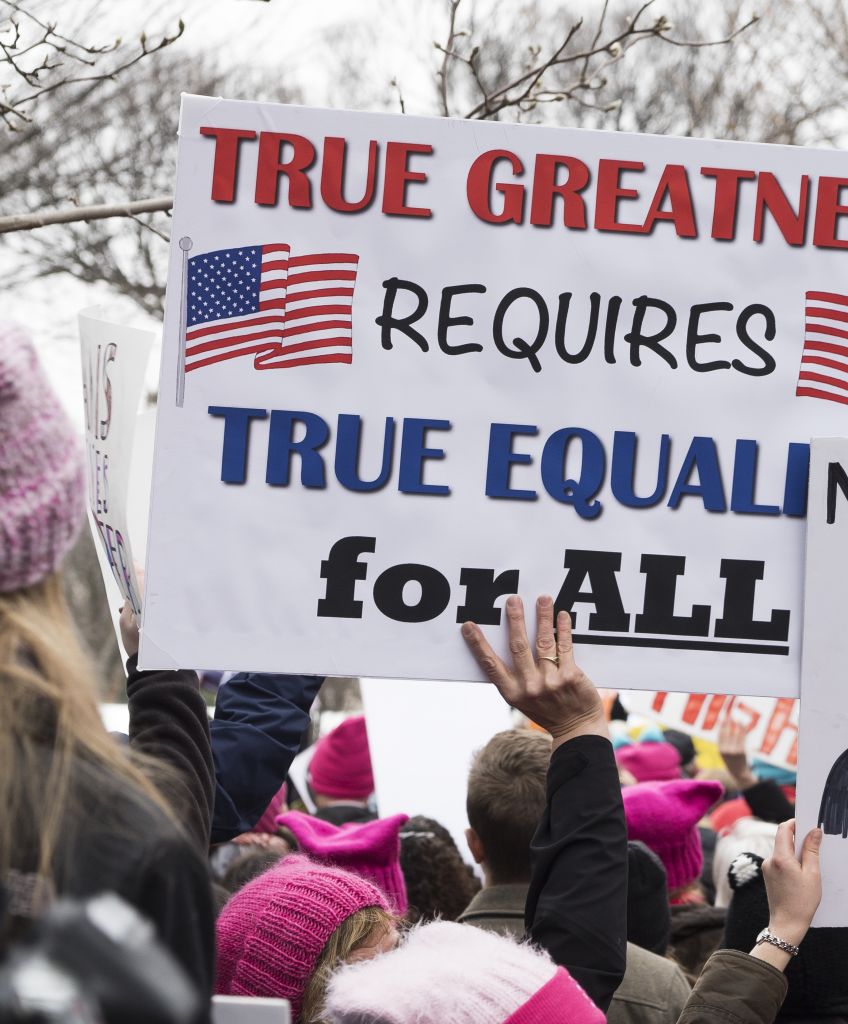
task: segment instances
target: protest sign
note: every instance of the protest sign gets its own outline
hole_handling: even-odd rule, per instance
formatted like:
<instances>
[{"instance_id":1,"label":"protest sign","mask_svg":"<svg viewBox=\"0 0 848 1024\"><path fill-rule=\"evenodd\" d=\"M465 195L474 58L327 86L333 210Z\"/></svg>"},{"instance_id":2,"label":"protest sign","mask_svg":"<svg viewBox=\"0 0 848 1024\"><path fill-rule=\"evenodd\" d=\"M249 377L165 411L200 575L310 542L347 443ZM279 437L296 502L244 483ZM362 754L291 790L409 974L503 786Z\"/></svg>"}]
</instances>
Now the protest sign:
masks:
<instances>
[{"instance_id":1,"label":"protest sign","mask_svg":"<svg viewBox=\"0 0 848 1024\"><path fill-rule=\"evenodd\" d=\"M146 367L153 339L151 332L109 322L98 308L92 308L79 313L85 418L88 509L111 609L116 612L115 592L130 603L137 616L141 610L140 592L134 566L130 524L130 484L134 442Z\"/></svg>"},{"instance_id":2,"label":"protest sign","mask_svg":"<svg viewBox=\"0 0 848 1024\"><path fill-rule=\"evenodd\" d=\"M801 724L796 814L798 845L812 827L820 824L825 832L821 849L822 901L812 925L819 927L840 927L848 925L848 729L843 672L848 659L848 631L844 622L848 600L848 438L825 438L812 441L807 539L801 703Z\"/></svg>"},{"instance_id":3,"label":"protest sign","mask_svg":"<svg viewBox=\"0 0 848 1024\"><path fill-rule=\"evenodd\" d=\"M182 109L166 320L141 662L149 668L193 665L407 678L482 678L459 637L459 621L475 619L506 649L500 619L505 595L549 593L576 615L577 659L600 686L713 692L797 697L808 440L845 424L848 378L838 355L847 351L845 157L833 151L300 108L185 96Z\"/></svg>"},{"instance_id":4,"label":"protest sign","mask_svg":"<svg viewBox=\"0 0 848 1024\"><path fill-rule=\"evenodd\" d=\"M798 701L788 698L747 697L659 692L622 691L620 698L627 711L658 723L664 728L674 729L717 744L720 723L727 717L744 727L746 734L746 750L749 760L754 758L793 771L798 769Z\"/></svg>"}]
</instances>

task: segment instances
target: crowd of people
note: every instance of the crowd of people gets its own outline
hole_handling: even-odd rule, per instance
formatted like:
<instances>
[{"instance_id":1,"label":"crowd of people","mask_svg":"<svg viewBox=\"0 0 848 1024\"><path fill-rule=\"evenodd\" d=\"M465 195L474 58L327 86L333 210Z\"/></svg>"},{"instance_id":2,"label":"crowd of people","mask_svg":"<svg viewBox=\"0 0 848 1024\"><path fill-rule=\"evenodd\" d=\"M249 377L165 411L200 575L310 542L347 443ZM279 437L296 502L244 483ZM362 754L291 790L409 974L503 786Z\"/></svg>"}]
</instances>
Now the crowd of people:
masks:
<instances>
[{"instance_id":1,"label":"crowd of people","mask_svg":"<svg viewBox=\"0 0 848 1024\"><path fill-rule=\"evenodd\" d=\"M322 678L238 672L221 687L211 722L194 672L138 670L138 629L128 606L120 617L127 662L128 740L106 733L98 713L98 685L63 598L61 564L84 521L84 469L79 446L25 334L6 328L0 333L0 773L0 963L37 940L40 925L58 903L114 892L153 924L157 939L198 994L190 1019L208 1020L212 994L288 999L295 1024L595 1024L669 1024L699 1020L738 1024L844 1016L848 997L838 961L843 929L808 930L821 896L818 829L806 837L796 857L793 778L767 765L747 764L742 730L727 721L719 739L727 771L701 773L690 737L650 728L635 737L609 721L598 692L574 660L570 616L541 596L529 616L519 596L508 597L503 610L512 663L502 662L479 627L465 622L459 635L506 702L537 726L499 733L477 752L468 772L466 849L439 822L415 813L379 817L364 717L350 716L316 743L304 794L287 778L293 760L303 747Z\"/></svg>"}]
</instances>

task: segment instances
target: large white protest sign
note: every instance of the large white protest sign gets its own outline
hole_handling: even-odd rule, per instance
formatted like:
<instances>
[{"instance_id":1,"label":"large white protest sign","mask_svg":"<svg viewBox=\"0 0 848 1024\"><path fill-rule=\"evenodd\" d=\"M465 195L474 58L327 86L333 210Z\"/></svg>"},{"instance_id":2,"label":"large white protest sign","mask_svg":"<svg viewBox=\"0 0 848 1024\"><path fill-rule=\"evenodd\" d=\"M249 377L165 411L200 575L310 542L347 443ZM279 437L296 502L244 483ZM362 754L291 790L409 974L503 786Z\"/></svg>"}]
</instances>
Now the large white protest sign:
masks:
<instances>
[{"instance_id":1,"label":"large white protest sign","mask_svg":"<svg viewBox=\"0 0 848 1024\"><path fill-rule=\"evenodd\" d=\"M794 771L798 763L798 701L788 698L745 697L716 694L711 695L636 691L623 691L619 697L627 710L660 724L665 728L674 729L716 743L721 722L727 717L742 726L746 734L746 751L749 757Z\"/></svg>"},{"instance_id":2,"label":"large white protest sign","mask_svg":"<svg viewBox=\"0 0 848 1024\"><path fill-rule=\"evenodd\" d=\"M838 356L848 351L846 163L840 152L523 126L353 113L186 97L183 102L165 331L142 655L143 665L267 669L368 676L479 679L481 674L460 640L458 622L475 618L505 647L499 620L505 595L550 593L575 612L578 658L600 686L715 692L797 697L808 441L815 434L840 432L848 417L848 378Z\"/></svg>"},{"instance_id":3,"label":"large white protest sign","mask_svg":"<svg viewBox=\"0 0 848 1024\"><path fill-rule=\"evenodd\" d=\"M821 824L825 833L821 849L822 901L813 923L817 927L848 926L848 734L848 707L846 703L844 673L848 658L848 633L845 614L848 607L848 438L825 438L812 441L811 458L801 690L801 721L796 816L799 843L811 828Z\"/></svg>"},{"instance_id":4,"label":"large white protest sign","mask_svg":"<svg viewBox=\"0 0 848 1024\"><path fill-rule=\"evenodd\" d=\"M130 603L137 616L141 611L140 592L134 566L130 522L130 491L134 442L146 367L153 339L151 332L110 322L97 307L80 312L79 318L85 411L85 430L87 461L87 485L89 512L112 611L116 611L115 592Z\"/></svg>"}]
</instances>

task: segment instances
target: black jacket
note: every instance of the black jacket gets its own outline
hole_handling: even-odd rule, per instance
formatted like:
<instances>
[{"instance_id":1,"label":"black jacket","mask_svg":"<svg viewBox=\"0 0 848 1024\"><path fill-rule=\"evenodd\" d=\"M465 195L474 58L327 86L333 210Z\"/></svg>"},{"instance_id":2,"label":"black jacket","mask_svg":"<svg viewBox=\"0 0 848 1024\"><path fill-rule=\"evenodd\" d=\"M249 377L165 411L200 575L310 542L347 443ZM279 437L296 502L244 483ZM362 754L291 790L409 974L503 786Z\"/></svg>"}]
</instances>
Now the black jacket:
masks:
<instances>
[{"instance_id":1,"label":"black jacket","mask_svg":"<svg viewBox=\"0 0 848 1024\"><path fill-rule=\"evenodd\" d=\"M531 845L532 876L527 899L525 922L531 940L548 951L556 963L566 968L605 1014L624 976L626 967L627 835L618 773L610 740L597 736L581 736L564 743L553 753L548 774L548 806Z\"/></svg>"}]
</instances>

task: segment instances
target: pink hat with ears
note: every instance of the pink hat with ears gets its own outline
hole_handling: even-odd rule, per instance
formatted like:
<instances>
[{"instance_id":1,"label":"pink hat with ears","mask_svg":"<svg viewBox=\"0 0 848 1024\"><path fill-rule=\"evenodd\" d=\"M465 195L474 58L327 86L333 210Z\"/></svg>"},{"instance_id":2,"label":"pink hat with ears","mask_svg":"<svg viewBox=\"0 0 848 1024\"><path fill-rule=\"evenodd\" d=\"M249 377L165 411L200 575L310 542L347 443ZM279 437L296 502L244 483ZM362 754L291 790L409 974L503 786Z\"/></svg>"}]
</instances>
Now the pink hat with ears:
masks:
<instances>
[{"instance_id":1,"label":"pink hat with ears","mask_svg":"<svg viewBox=\"0 0 848 1024\"><path fill-rule=\"evenodd\" d=\"M408 820L408 815L400 814L364 823L349 823L339 827L301 812L291 811L277 817L276 823L287 827L294 835L302 851L316 861L346 869L375 883L389 898L398 914L404 914L408 907L406 887L400 864L400 847L399 830Z\"/></svg>"},{"instance_id":2,"label":"pink hat with ears","mask_svg":"<svg viewBox=\"0 0 848 1024\"><path fill-rule=\"evenodd\" d=\"M635 745L619 747L615 752L615 757L619 767L626 769L633 775L637 782L658 781L669 781L681 778L681 761L680 754L674 746L665 742L645 741Z\"/></svg>"},{"instance_id":3,"label":"pink hat with ears","mask_svg":"<svg viewBox=\"0 0 848 1024\"><path fill-rule=\"evenodd\" d=\"M349 717L318 742L308 768L308 781L315 793L338 799L366 800L374 790L374 781L364 715Z\"/></svg>"},{"instance_id":4,"label":"pink hat with ears","mask_svg":"<svg viewBox=\"0 0 848 1024\"><path fill-rule=\"evenodd\" d=\"M697 824L722 796L724 789L720 782L709 780L677 779L665 782L647 782L623 788L622 795L629 839L642 841L661 859L666 869L669 890L679 889L696 880L700 875L703 865L703 854Z\"/></svg>"}]
</instances>

